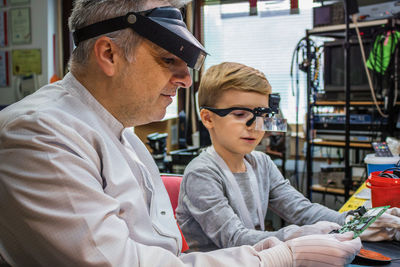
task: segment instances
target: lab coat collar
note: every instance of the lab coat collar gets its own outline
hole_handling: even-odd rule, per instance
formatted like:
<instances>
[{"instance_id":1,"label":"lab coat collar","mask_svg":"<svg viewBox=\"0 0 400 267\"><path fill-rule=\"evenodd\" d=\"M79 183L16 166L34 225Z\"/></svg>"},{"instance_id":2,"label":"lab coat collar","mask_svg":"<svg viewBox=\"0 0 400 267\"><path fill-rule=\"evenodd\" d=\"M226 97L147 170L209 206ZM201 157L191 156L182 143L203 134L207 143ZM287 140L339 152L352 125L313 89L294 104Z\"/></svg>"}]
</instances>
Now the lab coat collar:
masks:
<instances>
[{"instance_id":1,"label":"lab coat collar","mask_svg":"<svg viewBox=\"0 0 400 267\"><path fill-rule=\"evenodd\" d=\"M80 82L74 77L72 73L68 72L65 76L62 81L63 87L67 89L70 93L80 98L82 102L86 103L88 107L92 109L107 125L109 125L110 129L117 138L121 141L121 136L124 129L123 125L110 113L106 110Z\"/></svg>"}]
</instances>

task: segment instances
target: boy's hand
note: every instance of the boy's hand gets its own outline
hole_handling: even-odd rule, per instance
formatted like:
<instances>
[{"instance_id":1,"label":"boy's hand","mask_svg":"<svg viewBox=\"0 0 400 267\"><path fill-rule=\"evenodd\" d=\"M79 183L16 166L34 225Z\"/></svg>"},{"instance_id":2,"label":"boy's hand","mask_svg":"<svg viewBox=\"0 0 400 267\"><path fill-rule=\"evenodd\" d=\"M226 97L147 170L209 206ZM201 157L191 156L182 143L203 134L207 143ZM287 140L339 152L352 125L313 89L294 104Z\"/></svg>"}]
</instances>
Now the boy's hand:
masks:
<instances>
[{"instance_id":1,"label":"boy's hand","mask_svg":"<svg viewBox=\"0 0 400 267\"><path fill-rule=\"evenodd\" d=\"M267 238L262 240L257 243L253 246L255 250L259 252L266 249L271 248L277 245L282 244L284 243L277 238L275 237L269 237Z\"/></svg>"},{"instance_id":2,"label":"boy's hand","mask_svg":"<svg viewBox=\"0 0 400 267\"><path fill-rule=\"evenodd\" d=\"M374 241L395 240L400 241L400 208L390 208L383 214L360 235L360 238L364 241Z\"/></svg>"},{"instance_id":3,"label":"boy's hand","mask_svg":"<svg viewBox=\"0 0 400 267\"><path fill-rule=\"evenodd\" d=\"M340 229L341 227L339 224L331 222L325 221L321 221L314 224L301 226L301 227L293 225L286 227L287 229L284 233L284 239L285 241L303 236L310 235L323 234L327 234L334 230Z\"/></svg>"},{"instance_id":4,"label":"boy's hand","mask_svg":"<svg viewBox=\"0 0 400 267\"><path fill-rule=\"evenodd\" d=\"M286 243L292 251L294 266L313 266L317 267L338 266L343 266L351 262L357 254L361 248L361 242L360 238L353 239L353 232L348 232L343 234L310 235L301 237L287 241Z\"/></svg>"}]
</instances>

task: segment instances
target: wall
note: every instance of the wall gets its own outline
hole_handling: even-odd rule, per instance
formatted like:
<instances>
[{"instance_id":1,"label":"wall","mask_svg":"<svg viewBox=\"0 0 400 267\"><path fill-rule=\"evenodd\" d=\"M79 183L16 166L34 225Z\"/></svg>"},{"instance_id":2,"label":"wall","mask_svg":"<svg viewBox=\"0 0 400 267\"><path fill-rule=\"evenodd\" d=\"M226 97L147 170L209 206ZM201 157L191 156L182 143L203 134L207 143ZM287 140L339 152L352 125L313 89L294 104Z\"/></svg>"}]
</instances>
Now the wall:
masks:
<instances>
[{"instance_id":1,"label":"wall","mask_svg":"<svg viewBox=\"0 0 400 267\"><path fill-rule=\"evenodd\" d=\"M0 50L9 52L9 57L10 83L8 87L0 88L0 106L8 105L11 104L17 100L14 89L16 83L15 78L12 73L11 51L14 49L41 49L42 70L42 74L38 76L39 87L49 83L50 77L54 74L53 67L53 36L56 32L57 26L57 22L56 18L57 14L57 0L30 0L30 4L26 5L21 5L21 7L28 6L30 7L31 19L31 25L32 43L25 45L12 45L10 41L11 34L10 23L8 23L8 36L9 42L8 46L0 49ZM3 11L8 11L13 8L18 6L12 6L8 5L0 10Z\"/></svg>"}]
</instances>

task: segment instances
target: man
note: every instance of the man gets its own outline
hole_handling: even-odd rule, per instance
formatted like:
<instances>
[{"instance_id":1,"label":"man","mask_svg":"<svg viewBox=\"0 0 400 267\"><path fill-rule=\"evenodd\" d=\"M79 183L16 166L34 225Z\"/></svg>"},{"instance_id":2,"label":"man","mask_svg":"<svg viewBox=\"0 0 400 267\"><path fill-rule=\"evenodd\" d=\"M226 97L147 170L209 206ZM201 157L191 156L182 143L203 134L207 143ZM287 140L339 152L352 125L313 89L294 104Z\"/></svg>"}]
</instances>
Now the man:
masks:
<instances>
[{"instance_id":1,"label":"man","mask_svg":"<svg viewBox=\"0 0 400 267\"><path fill-rule=\"evenodd\" d=\"M318 259L328 249L332 252L327 264L334 260L340 265L350 262L361 246L359 238L351 240L352 235L313 235L292 240L285 243L273 238L264 240L255 246L245 246L206 253L181 254L182 239L156 165L142 142L135 136L131 127L161 120L178 87L188 88L192 83L187 67L199 68L206 54L203 48L187 30L179 11L169 1L99 0L77 0L69 22L76 46L70 61L70 72L62 81L46 86L0 113L0 237L0 252L7 262L14 266L260 266L321 265ZM301 248L302 243L319 245ZM170 1L180 7L179 1Z\"/></svg>"}]
</instances>

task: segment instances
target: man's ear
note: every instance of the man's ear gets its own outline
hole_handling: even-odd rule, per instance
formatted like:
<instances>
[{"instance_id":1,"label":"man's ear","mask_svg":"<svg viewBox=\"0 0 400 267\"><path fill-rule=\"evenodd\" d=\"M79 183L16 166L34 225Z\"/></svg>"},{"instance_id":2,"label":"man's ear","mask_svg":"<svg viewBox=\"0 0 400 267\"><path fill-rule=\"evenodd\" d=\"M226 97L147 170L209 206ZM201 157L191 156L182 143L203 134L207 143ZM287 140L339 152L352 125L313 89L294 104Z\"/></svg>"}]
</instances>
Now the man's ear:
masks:
<instances>
[{"instance_id":1,"label":"man's ear","mask_svg":"<svg viewBox=\"0 0 400 267\"><path fill-rule=\"evenodd\" d=\"M214 120L213 119L213 115L212 117L211 111L210 111L206 109L201 109L200 112L200 117L203 124L207 129L212 129L214 125L213 124Z\"/></svg>"},{"instance_id":2,"label":"man's ear","mask_svg":"<svg viewBox=\"0 0 400 267\"><path fill-rule=\"evenodd\" d=\"M116 70L116 66L115 62L117 55L116 50L117 48L110 38L105 36L101 36L103 37L98 38L95 43L94 46L94 51L95 59L98 65L105 75L109 76L113 76L115 74Z\"/></svg>"}]
</instances>

